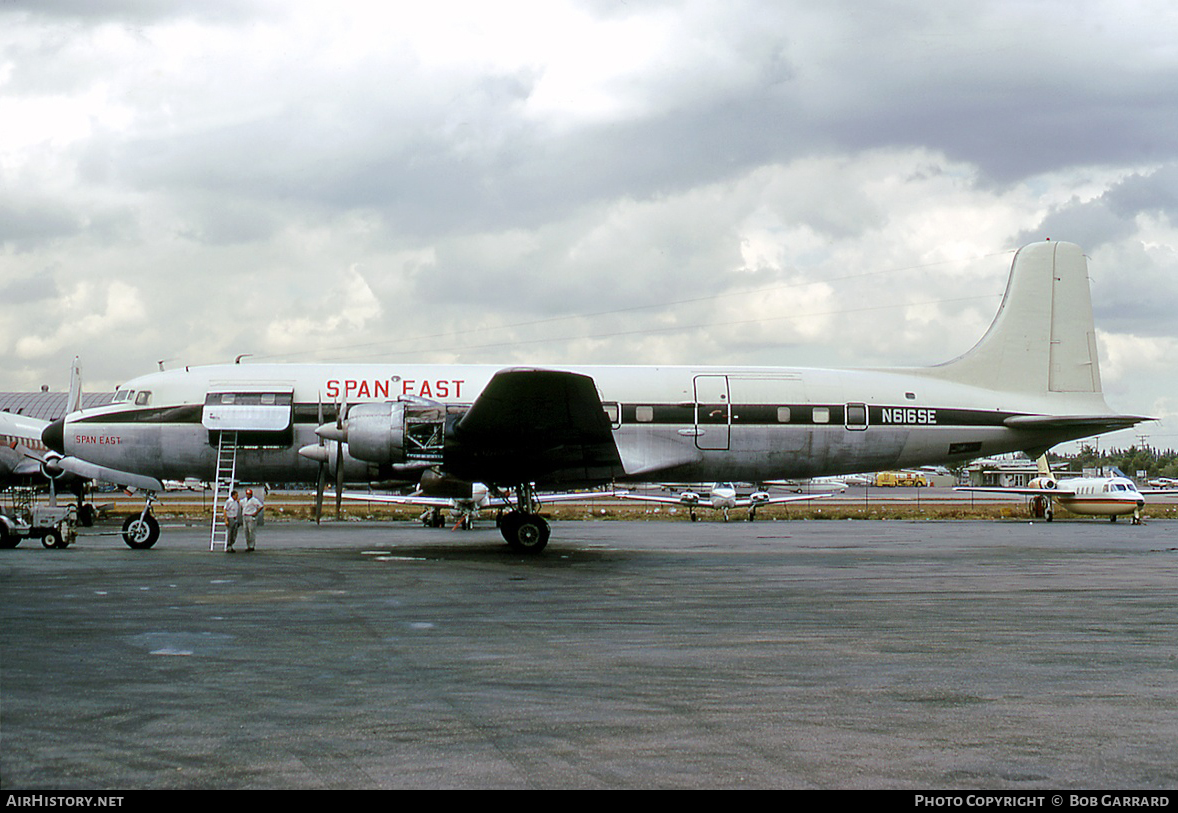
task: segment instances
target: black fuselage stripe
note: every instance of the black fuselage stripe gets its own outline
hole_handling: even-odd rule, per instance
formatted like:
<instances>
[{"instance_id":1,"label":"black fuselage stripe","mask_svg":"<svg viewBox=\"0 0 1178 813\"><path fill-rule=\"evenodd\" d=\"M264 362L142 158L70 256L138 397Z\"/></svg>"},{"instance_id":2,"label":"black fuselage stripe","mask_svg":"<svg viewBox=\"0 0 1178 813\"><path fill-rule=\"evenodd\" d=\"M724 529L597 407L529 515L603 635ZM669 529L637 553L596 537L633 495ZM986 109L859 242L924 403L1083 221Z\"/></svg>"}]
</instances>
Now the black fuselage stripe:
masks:
<instances>
[{"instance_id":1,"label":"black fuselage stripe","mask_svg":"<svg viewBox=\"0 0 1178 813\"><path fill-rule=\"evenodd\" d=\"M692 426L699 425L765 426L817 426L846 424L847 404L656 404L626 403L619 405L623 425ZM1005 419L1022 413L1001 412L951 408L867 405L867 427L902 427L925 426L952 427L1003 427ZM180 406L124 410L100 415L84 415L71 421L77 424L201 424L203 405ZM293 415L295 425L319 426L319 404L295 404ZM323 422L335 421L334 407L323 411Z\"/></svg>"}]
</instances>

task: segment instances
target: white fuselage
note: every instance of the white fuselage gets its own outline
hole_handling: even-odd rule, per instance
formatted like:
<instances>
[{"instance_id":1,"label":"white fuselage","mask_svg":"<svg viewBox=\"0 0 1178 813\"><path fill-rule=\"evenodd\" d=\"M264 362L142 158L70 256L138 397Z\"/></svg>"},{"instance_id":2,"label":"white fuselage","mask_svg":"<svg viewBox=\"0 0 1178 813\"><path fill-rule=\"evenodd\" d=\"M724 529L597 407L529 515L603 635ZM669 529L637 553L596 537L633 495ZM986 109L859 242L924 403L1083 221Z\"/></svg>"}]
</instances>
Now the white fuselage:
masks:
<instances>
[{"instance_id":1,"label":"white fuselage","mask_svg":"<svg viewBox=\"0 0 1178 813\"><path fill-rule=\"evenodd\" d=\"M983 389L922 374L921 370L841 370L747 367L560 367L592 377L609 420L624 470L619 480L749 481L829 475L952 462L1066 440L1091 433L1070 428L1032 430L1003 423L1012 416L1049 415L1060 406L1047 397ZM113 404L69 415L63 427L63 452L91 462L163 479L212 478L216 467L216 433L230 427L244 430L237 463L239 480L314 482L318 464L297 454L300 447L318 442L315 427L334 418L337 407L414 397L456 406L472 404L502 365L247 365L184 368L142 376L121 387ZM351 481L381 479L376 467L344 454L344 476ZM1080 414L1091 397L1091 412L1108 411L1099 394L1076 396L1069 410Z\"/></svg>"},{"instance_id":2,"label":"white fuselage","mask_svg":"<svg viewBox=\"0 0 1178 813\"><path fill-rule=\"evenodd\" d=\"M1073 478L1056 482L1039 478L1031 481L1029 487L1047 487L1046 482L1055 482L1053 487L1057 493L1045 495L1073 514L1111 517L1131 514L1144 508L1145 500L1132 481L1121 477Z\"/></svg>"}]
</instances>

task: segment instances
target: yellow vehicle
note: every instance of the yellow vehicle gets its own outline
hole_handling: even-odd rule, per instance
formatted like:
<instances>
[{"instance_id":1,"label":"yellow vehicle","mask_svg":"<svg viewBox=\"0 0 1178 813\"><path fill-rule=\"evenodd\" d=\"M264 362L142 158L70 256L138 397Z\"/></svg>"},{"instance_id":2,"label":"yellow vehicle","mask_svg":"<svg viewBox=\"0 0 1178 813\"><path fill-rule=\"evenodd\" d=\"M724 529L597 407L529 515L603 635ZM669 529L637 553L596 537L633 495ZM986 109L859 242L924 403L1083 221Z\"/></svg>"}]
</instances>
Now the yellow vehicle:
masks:
<instances>
[{"instance_id":1,"label":"yellow vehicle","mask_svg":"<svg viewBox=\"0 0 1178 813\"><path fill-rule=\"evenodd\" d=\"M928 480L923 474L905 471L889 471L878 473L875 480L875 485L879 487L928 487Z\"/></svg>"}]
</instances>

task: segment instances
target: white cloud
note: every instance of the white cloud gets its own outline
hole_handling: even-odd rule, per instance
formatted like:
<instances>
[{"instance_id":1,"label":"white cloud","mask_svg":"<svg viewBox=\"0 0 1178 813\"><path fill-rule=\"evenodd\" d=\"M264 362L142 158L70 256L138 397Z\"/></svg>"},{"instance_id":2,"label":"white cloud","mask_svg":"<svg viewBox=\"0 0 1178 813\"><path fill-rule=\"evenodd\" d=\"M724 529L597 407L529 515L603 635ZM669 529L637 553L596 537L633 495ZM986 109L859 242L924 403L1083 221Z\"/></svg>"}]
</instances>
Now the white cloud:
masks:
<instances>
[{"instance_id":1,"label":"white cloud","mask_svg":"<svg viewBox=\"0 0 1178 813\"><path fill-rule=\"evenodd\" d=\"M1178 10L1171 4L1032 3L836 5L750 2L340 2L327 14L318 2L78 5L63 2L0 6L0 288L3 325L0 390L32 380L59 381L81 343L96 387L151 369L160 357L201 364L252 351L256 356L390 358L398 352L439 360L890 365L944 360L969 348L990 324L1017 242L1048 237L1077 241L1089 251L1108 380L1118 409L1144 412L1178 398L1165 366L1178 336L1174 180L1178 165L1178 53L1171 34ZM47 280L34 299L26 281Z\"/></svg>"}]
</instances>

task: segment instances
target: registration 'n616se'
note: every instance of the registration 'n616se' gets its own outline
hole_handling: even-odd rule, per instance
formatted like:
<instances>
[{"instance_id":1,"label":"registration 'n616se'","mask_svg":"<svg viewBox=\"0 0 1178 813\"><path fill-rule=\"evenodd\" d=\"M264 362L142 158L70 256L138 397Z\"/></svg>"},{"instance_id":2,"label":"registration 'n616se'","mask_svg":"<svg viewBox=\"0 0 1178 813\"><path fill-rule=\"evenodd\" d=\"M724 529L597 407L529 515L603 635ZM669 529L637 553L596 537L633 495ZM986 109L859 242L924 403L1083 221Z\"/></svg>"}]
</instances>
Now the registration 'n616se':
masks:
<instances>
[{"instance_id":1,"label":"registration 'n616se'","mask_svg":"<svg viewBox=\"0 0 1178 813\"><path fill-rule=\"evenodd\" d=\"M937 423L936 409L908 408L882 408L881 413L881 423L890 424L932 425Z\"/></svg>"}]
</instances>

